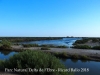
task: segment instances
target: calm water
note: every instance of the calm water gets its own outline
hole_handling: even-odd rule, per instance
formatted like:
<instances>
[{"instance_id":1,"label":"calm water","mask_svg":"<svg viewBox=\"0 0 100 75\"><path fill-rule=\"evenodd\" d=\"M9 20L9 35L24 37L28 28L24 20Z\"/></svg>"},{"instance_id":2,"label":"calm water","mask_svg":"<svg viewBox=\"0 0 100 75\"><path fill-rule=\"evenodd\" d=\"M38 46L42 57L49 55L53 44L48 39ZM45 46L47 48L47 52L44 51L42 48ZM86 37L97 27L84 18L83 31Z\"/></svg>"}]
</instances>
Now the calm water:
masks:
<instances>
[{"instance_id":1,"label":"calm water","mask_svg":"<svg viewBox=\"0 0 100 75\"><path fill-rule=\"evenodd\" d=\"M69 70L70 68L74 69L77 68L75 69L79 70L81 71L76 71L75 74L76 75L100 75L100 62L92 61L79 60L71 59L61 59L61 61ZM84 70L87 69L85 72L82 72L84 68ZM89 71L88 72L88 70L89 70Z\"/></svg>"},{"instance_id":2,"label":"calm water","mask_svg":"<svg viewBox=\"0 0 100 75\"><path fill-rule=\"evenodd\" d=\"M60 59L61 61L67 68L68 69L72 68L73 69L77 68L77 69L81 70L81 68L87 68L90 70L87 72L79 72L81 71L77 72L76 70L75 75L100 75L100 62L92 61L79 60L71 59ZM0 60L7 59L11 56L15 54L17 52L0 52Z\"/></svg>"},{"instance_id":3,"label":"calm water","mask_svg":"<svg viewBox=\"0 0 100 75\"><path fill-rule=\"evenodd\" d=\"M76 70L75 75L100 75L100 62L92 61L85 61L81 60L69 59L61 59L61 61L68 69L72 68L73 69L77 68L76 69L80 70L78 73ZM56 40L48 40L38 41L24 42L22 43L30 43L28 44L32 43L36 43L41 45L42 44L48 44L61 45L65 45L71 47L69 46L73 46L72 45L77 39L81 39L79 38L62 38L64 39ZM0 60L7 59L11 56L15 54L17 52L11 52L3 51L1 52L0 50ZM87 72L80 72L82 69L80 68L86 68L90 70Z\"/></svg>"},{"instance_id":4,"label":"calm water","mask_svg":"<svg viewBox=\"0 0 100 75\"><path fill-rule=\"evenodd\" d=\"M9 57L14 55L16 52L12 51L14 52L4 51L0 51L0 60L8 59Z\"/></svg>"},{"instance_id":5,"label":"calm water","mask_svg":"<svg viewBox=\"0 0 100 75\"><path fill-rule=\"evenodd\" d=\"M68 46L68 47L72 46L72 45L76 40L80 40L82 38L62 38L64 39L54 40L46 40L36 41L26 42L22 42L20 43L27 44L40 44L38 45L45 44L52 44L57 46L62 45Z\"/></svg>"}]
</instances>

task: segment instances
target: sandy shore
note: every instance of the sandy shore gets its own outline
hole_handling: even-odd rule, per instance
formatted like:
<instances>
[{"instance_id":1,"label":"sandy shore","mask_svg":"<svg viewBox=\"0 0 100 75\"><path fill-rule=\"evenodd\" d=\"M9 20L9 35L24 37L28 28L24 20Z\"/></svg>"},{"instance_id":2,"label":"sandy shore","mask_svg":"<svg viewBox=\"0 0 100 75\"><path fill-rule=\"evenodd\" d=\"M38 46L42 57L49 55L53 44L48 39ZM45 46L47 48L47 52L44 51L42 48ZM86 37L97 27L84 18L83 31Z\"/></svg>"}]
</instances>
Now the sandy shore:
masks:
<instances>
[{"instance_id":1,"label":"sandy shore","mask_svg":"<svg viewBox=\"0 0 100 75\"><path fill-rule=\"evenodd\" d=\"M81 55L85 55L90 57L94 59L92 60L100 60L100 50L96 50L88 49L80 49L66 48L50 48L50 50L44 50L42 51L55 52L65 52L70 55L75 55L73 54ZM35 47L25 48L21 46L12 46L14 49L18 51L20 49L24 49L37 50L41 50L41 47Z\"/></svg>"},{"instance_id":2,"label":"sandy shore","mask_svg":"<svg viewBox=\"0 0 100 75\"><path fill-rule=\"evenodd\" d=\"M72 54L76 54L87 55L93 55L97 56L100 55L100 50L86 49L81 49L67 48L50 48L50 50L46 50L44 51L57 52L64 52ZM22 49L26 49L37 50L41 50L41 47L31 47L27 48L20 46L12 46L13 49L17 50Z\"/></svg>"},{"instance_id":3,"label":"sandy shore","mask_svg":"<svg viewBox=\"0 0 100 75\"><path fill-rule=\"evenodd\" d=\"M50 48L50 50L44 50L42 51L55 52L66 52L66 53L71 55L75 54L80 55L86 55L93 58L92 59L92 60L96 60L100 61L100 50L96 50L84 49L79 49L65 48ZM41 50L41 47L35 47L25 48L21 46L13 46L11 47L17 51L19 51L19 49L26 49L37 50ZM10 73L4 72L0 72L0 74L5 75L20 75L18 74Z\"/></svg>"}]
</instances>

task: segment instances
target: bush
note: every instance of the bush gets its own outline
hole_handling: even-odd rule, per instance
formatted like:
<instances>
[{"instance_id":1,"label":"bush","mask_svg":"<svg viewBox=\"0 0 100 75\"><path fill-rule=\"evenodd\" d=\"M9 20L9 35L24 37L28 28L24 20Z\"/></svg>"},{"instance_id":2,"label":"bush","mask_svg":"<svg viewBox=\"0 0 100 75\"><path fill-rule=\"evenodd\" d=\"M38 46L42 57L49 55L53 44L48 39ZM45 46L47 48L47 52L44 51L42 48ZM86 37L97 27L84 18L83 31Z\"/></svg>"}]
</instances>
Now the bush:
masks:
<instances>
[{"instance_id":1,"label":"bush","mask_svg":"<svg viewBox=\"0 0 100 75\"><path fill-rule=\"evenodd\" d=\"M93 47L91 48L93 49L100 50L100 46L95 46Z\"/></svg>"},{"instance_id":2,"label":"bush","mask_svg":"<svg viewBox=\"0 0 100 75\"><path fill-rule=\"evenodd\" d=\"M39 45L37 44L22 44L24 48L25 47L39 47Z\"/></svg>"},{"instance_id":3,"label":"bush","mask_svg":"<svg viewBox=\"0 0 100 75\"><path fill-rule=\"evenodd\" d=\"M12 43L6 40L4 40L2 41L1 42L0 50L12 50L11 44Z\"/></svg>"},{"instance_id":4,"label":"bush","mask_svg":"<svg viewBox=\"0 0 100 75\"><path fill-rule=\"evenodd\" d=\"M95 43L95 42L99 42L99 39L97 38L92 38L92 42Z\"/></svg>"},{"instance_id":5,"label":"bush","mask_svg":"<svg viewBox=\"0 0 100 75\"><path fill-rule=\"evenodd\" d=\"M42 47L41 50L50 50L50 48L46 47Z\"/></svg>"},{"instance_id":6,"label":"bush","mask_svg":"<svg viewBox=\"0 0 100 75\"><path fill-rule=\"evenodd\" d=\"M57 47L51 44L45 45L47 44L42 44L44 45L40 45L40 47L53 47L51 48Z\"/></svg>"},{"instance_id":7,"label":"bush","mask_svg":"<svg viewBox=\"0 0 100 75\"><path fill-rule=\"evenodd\" d=\"M89 41L89 39L88 38L84 38L81 40L76 40L74 44L72 45L83 44Z\"/></svg>"},{"instance_id":8,"label":"bush","mask_svg":"<svg viewBox=\"0 0 100 75\"><path fill-rule=\"evenodd\" d=\"M54 56L62 58L66 58L69 57L67 53L65 52L59 53L61 52L59 52L52 53Z\"/></svg>"},{"instance_id":9,"label":"bush","mask_svg":"<svg viewBox=\"0 0 100 75\"><path fill-rule=\"evenodd\" d=\"M12 42L21 42L30 41L34 41L47 40L53 40L62 39L64 37L0 37L0 41L1 40L5 39L8 40Z\"/></svg>"},{"instance_id":10,"label":"bush","mask_svg":"<svg viewBox=\"0 0 100 75\"><path fill-rule=\"evenodd\" d=\"M76 45L71 48L83 49L91 49L91 46L85 45Z\"/></svg>"},{"instance_id":11,"label":"bush","mask_svg":"<svg viewBox=\"0 0 100 75\"><path fill-rule=\"evenodd\" d=\"M13 44L19 46L17 45L21 45L22 44L16 43Z\"/></svg>"},{"instance_id":12,"label":"bush","mask_svg":"<svg viewBox=\"0 0 100 75\"><path fill-rule=\"evenodd\" d=\"M90 59L89 58L89 57L85 55L81 55L81 59L86 60Z\"/></svg>"},{"instance_id":13,"label":"bush","mask_svg":"<svg viewBox=\"0 0 100 75\"><path fill-rule=\"evenodd\" d=\"M54 48L57 46L50 44L49 47Z\"/></svg>"},{"instance_id":14,"label":"bush","mask_svg":"<svg viewBox=\"0 0 100 75\"><path fill-rule=\"evenodd\" d=\"M63 52L61 53L63 57L68 57L67 53L65 52Z\"/></svg>"},{"instance_id":15,"label":"bush","mask_svg":"<svg viewBox=\"0 0 100 75\"><path fill-rule=\"evenodd\" d=\"M44 44L39 46L42 47L47 47L58 48L68 48L68 47L63 45L61 46L55 46L51 44L52 45L48 45Z\"/></svg>"},{"instance_id":16,"label":"bush","mask_svg":"<svg viewBox=\"0 0 100 75\"><path fill-rule=\"evenodd\" d=\"M40 47L48 47L48 45L42 44L44 45L40 45Z\"/></svg>"},{"instance_id":17,"label":"bush","mask_svg":"<svg viewBox=\"0 0 100 75\"><path fill-rule=\"evenodd\" d=\"M11 68L13 69L14 68L23 69L30 68L34 69L34 68L38 69L42 68L43 69L48 68L52 69L56 69L57 70L59 68L65 69L65 67L60 61L60 60L53 56L54 55L43 53L45 52L37 51L32 51L28 50L28 51L21 52L17 54L13 55L15 56L10 57L10 59L3 61L1 61L0 66L1 69L4 69L5 67L8 68L12 69ZM65 72L57 72L59 71L49 72L45 71L43 72L37 71L39 72L20 72L24 75L71 75L71 73Z\"/></svg>"},{"instance_id":18,"label":"bush","mask_svg":"<svg viewBox=\"0 0 100 75\"><path fill-rule=\"evenodd\" d=\"M66 46L57 46L57 48L69 48Z\"/></svg>"},{"instance_id":19,"label":"bush","mask_svg":"<svg viewBox=\"0 0 100 75\"><path fill-rule=\"evenodd\" d=\"M11 42L10 42L6 40L2 40L0 43L3 45L11 46Z\"/></svg>"},{"instance_id":20,"label":"bush","mask_svg":"<svg viewBox=\"0 0 100 75\"><path fill-rule=\"evenodd\" d=\"M75 54L71 56L71 58L76 59L78 59L80 57L76 54Z\"/></svg>"},{"instance_id":21,"label":"bush","mask_svg":"<svg viewBox=\"0 0 100 75\"><path fill-rule=\"evenodd\" d=\"M0 47L0 50L12 50L12 47L6 46L8 45L4 45Z\"/></svg>"},{"instance_id":22,"label":"bush","mask_svg":"<svg viewBox=\"0 0 100 75\"><path fill-rule=\"evenodd\" d=\"M65 58L69 57L68 56L66 52L61 52L63 53L59 53L58 57Z\"/></svg>"}]
</instances>

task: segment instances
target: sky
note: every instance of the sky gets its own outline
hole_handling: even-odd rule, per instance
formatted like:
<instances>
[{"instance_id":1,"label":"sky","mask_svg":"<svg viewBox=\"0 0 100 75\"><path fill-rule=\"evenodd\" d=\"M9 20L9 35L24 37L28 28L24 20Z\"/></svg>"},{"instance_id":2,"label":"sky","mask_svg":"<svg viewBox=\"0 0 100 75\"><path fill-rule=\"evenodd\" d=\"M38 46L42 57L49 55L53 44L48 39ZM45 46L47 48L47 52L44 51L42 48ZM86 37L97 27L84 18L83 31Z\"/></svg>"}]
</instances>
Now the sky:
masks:
<instances>
[{"instance_id":1,"label":"sky","mask_svg":"<svg viewBox=\"0 0 100 75\"><path fill-rule=\"evenodd\" d=\"M48 37L64 37L68 36L81 37L100 37L100 0L0 0L0 36L11 37Z\"/></svg>"}]
</instances>

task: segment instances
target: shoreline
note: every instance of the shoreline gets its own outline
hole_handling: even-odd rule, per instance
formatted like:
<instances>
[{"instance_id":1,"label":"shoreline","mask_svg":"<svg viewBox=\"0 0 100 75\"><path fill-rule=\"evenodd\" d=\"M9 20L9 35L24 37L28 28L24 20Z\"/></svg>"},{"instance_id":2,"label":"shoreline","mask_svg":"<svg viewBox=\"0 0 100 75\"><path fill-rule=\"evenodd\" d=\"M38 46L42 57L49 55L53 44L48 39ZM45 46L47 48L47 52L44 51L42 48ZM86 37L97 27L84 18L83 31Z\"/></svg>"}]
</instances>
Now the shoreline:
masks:
<instances>
[{"instance_id":1,"label":"shoreline","mask_svg":"<svg viewBox=\"0 0 100 75\"><path fill-rule=\"evenodd\" d=\"M69 54L69 58L70 57L74 55L78 55L79 57L83 55L86 56L87 56L91 59L88 60L96 61L100 61L100 50L84 49L80 49L68 48L50 48L50 50L41 50L41 47L30 47L26 48L21 46L12 46L13 50L10 51L14 51L19 52L26 50L38 50L52 53L63 53L63 52L67 54L68 56Z\"/></svg>"},{"instance_id":2,"label":"shoreline","mask_svg":"<svg viewBox=\"0 0 100 75\"><path fill-rule=\"evenodd\" d=\"M70 56L74 55L75 54L79 55L77 56L85 55L91 57L89 60L90 61L99 61L100 63L100 50L96 50L86 49L80 49L66 48L50 48L50 50L41 50L41 47L33 47L27 48L20 46L13 46L13 50L11 51L17 51L18 52L26 50L37 50L47 52L53 53L57 53L60 52L60 53L64 52L68 54ZM16 73L11 73L0 71L0 74L9 75L21 75ZM73 58L68 57L71 59ZM81 60L79 59L78 59L76 60ZM67 59L66 57L65 59ZM21 49L23 50L20 50ZM88 61L88 60L87 59L87 61Z\"/></svg>"}]
</instances>

